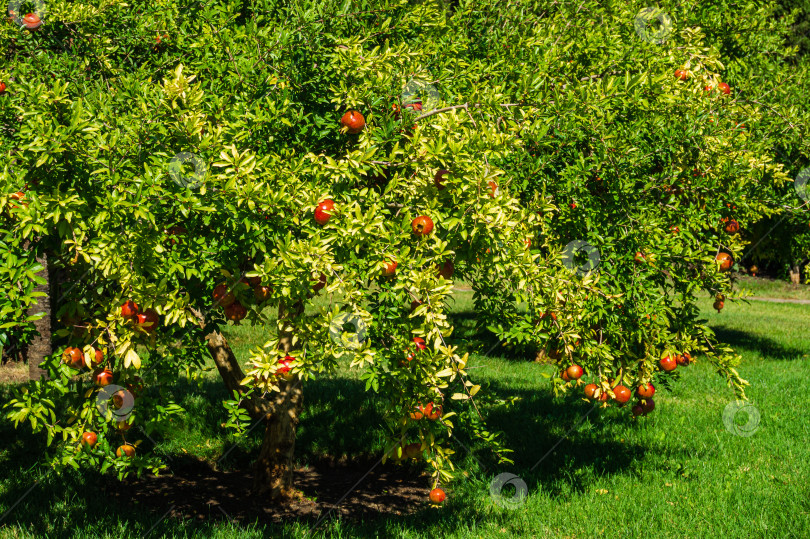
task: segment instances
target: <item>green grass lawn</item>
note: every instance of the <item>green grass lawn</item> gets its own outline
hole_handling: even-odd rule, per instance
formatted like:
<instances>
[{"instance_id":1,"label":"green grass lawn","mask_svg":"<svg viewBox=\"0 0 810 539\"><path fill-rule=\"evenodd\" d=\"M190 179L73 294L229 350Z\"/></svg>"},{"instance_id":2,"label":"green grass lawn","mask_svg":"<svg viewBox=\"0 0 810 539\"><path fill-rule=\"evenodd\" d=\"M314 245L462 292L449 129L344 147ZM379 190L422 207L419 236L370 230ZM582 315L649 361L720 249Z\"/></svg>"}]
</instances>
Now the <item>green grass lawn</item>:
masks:
<instances>
[{"instance_id":1,"label":"green grass lawn","mask_svg":"<svg viewBox=\"0 0 810 539\"><path fill-rule=\"evenodd\" d=\"M507 445L514 451L515 466L498 466L479 443L470 445L468 433L458 432L458 463L467 476L448 486L448 501L440 510L422 506L414 516L390 515L358 522L327 518L314 534L332 537L695 537L810 537L810 453L808 416L810 375L810 307L804 304L728 303L721 315L712 311L709 298L700 305L718 335L742 353L741 375L752 383L747 395L760 415L759 427L750 437L731 434L722 421L723 410L735 398L710 365L700 362L679 370L672 392L658 391L654 413L636 422L622 409L596 409L576 398L554 399L544 374L552 368L501 355L476 356L471 363L474 379L498 395L522 397L514 410L488 409L490 425L503 431ZM206 537L305 537L312 522L288 519L278 525L237 525L215 517L195 522L161 518L165 512L146 508L145 500L127 500L127 485L101 478L92 472L43 475L36 463L45 441L0 419L0 537ZM305 465L326 456L377 459L382 448L383 430L375 408L377 397L365 395L355 375L347 371L307 384L297 446L298 463ZM212 371L198 383L184 379L173 391L188 412L172 431L157 439L156 451L167 454L179 475L190 456L214 463L228 452L221 466L228 471L248 467L260 440L259 429L243 438L234 438L218 425L226 418L219 401L225 394ZM491 479L503 473L512 473L525 482L529 497L514 510L497 505L490 494ZM237 327L228 332L238 355L263 339L261 331ZM469 294L463 294L457 305L458 323L468 323ZM0 403L7 398L9 388L0 385ZM123 500L109 498L113 489L124 493ZM747 414L739 413L735 423L745 423ZM27 492L22 501L2 517Z\"/></svg>"}]
</instances>

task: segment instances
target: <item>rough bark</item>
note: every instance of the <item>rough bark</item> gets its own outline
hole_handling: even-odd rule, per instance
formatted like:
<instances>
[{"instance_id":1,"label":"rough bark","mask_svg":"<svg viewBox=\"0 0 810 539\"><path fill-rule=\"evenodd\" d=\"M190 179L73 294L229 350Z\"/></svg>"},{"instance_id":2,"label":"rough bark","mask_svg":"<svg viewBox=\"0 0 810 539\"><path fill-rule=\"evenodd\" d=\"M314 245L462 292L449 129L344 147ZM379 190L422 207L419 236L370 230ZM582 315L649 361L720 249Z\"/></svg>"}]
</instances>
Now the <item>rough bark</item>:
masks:
<instances>
[{"instance_id":1,"label":"rough bark","mask_svg":"<svg viewBox=\"0 0 810 539\"><path fill-rule=\"evenodd\" d=\"M249 388L240 384L245 376L235 356L226 339L219 331L210 333L206 338L208 350L214 360L223 382L230 393L237 391L244 394ZM241 404L254 421L265 417L272 412L271 402L257 396L245 401Z\"/></svg>"},{"instance_id":2,"label":"rough bark","mask_svg":"<svg viewBox=\"0 0 810 539\"><path fill-rule=\"evenodd\" d=\"M303 393L300 380L293 379L279 383L280 393L274 394L273 413L266 416L265 433L258 457L254 465L254 479L253 494L265 496L272 500L288 499L296 494L293 483L294 450L297 426L303 403ZM279 305L279 321L294 319L303 313L303 304L298 302L289 308ZM293 349L292 340L293 332L280 331L279 348L289 354Z\"/></svg>"},{"instance_id":3,"label":"rough bark","mask_svg":"<svg viewBox=\"0 0 810 539\"><path fill-rule=\"evenodd\" d=\"M37 275L46 280L44 284L38 284L34 290L43 293L42 297L35 298L36 302L31 304L26 312L29 317L39 313L46 312L44 316L34 322L36 332L31 341L27 346L25 351L29 367L29 380L47 379L47 372L40 367L45 358L53 353L52 342L51 291L47 256L43 253L35 259L45 268Z\"/></svg>"}]
</instances>

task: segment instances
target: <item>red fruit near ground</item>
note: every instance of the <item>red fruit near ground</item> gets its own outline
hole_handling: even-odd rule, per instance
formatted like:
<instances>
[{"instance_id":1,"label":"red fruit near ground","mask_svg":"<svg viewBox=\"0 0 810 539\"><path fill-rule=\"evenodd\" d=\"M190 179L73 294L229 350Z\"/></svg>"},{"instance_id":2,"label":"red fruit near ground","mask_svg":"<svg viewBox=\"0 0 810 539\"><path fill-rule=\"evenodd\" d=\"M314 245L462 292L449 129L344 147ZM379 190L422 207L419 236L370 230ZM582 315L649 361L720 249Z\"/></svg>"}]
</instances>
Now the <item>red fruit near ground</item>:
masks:
<instances>
[{"instance_id":1,"label":"red fruit near ground","mask_svg":"<svg viewBox=\"0 0 810 539\"><path fill-rule=\"evenodd\" d=\"M570 377L568 375L567 369L566 371L565 369L560 372L561 379L567 382L571 381Z\"/></svg>"},{"instance_id":2,"label":"red fruit near ground","mask_svg":"<svg viewBox=\"0 0 810 539\"><path fill-rule=\"evenodd\" d=\"M159 320L159 316L155 310L151 309L147 309L147 310L137 315L137 323L139 327L149 333L153 332L158 326Z\"/></svg>"},{"instance_id":3,"label":"red fruit near ground","mask_svg":"<svg viewBox=\"0 0 810 539\"><path fill-rule=\"evenodd\" d=\"M397 262L393 261L385 262L382 273L383 277L390 277L395 275L397 266Z\"/></svg>"},{"instance_id":4,"label":"red fruit near ground","mask_svg":"<svg viewBox=\"0 0 810 539\"><path fill-rule=\"evenodd\" d=\"M620 403L625 403L629 401L631 397L631 391L626 387L622 385L619 385L612 389L615 396L615 400Z\"/></svg>"},{"instance_id":5,"label":"red fruit near ground","mask_svg":"<svg viewBox=\"0 0 810 539\"><path fill-rule=\"evenodd\" d=\"M420 420L424 417L424 413L422 405L420 404L409 414L410 418L414 420Z\"/></svg>"},{"instance_id":6,"label":"red fruit near ground","mask_svg":"<svg viewBox=\"0 0 810 539\"><path fill-rule=\"evenodd\" d=\"M640 416L644 414L644 409L642 405L640 404L636 404L632 406L631 410L633 415L636 416Z\"/></svg>"},{"instance_id":7,"label":"red fruit near ground","mask_svg":"<svg viewBox=\"0 0 810 539\"><path fill-rule=\"evenodd\" d=\"M678 365L685 366L689 365L692 361L691 355L687 352L683 353L685 354L679 355L677 356L676 360L678 364Z\"/></svg>"},{"instance_id":8,"label":"red fruit near ground","mask_svg":"<svg viewBox=\"0 0 810 539\"><path fill-rule=\"evenodd\" d=\"M723 94L728 95L731 93L731 89L729 85L726 83L720 83L718 86L718 90L722 92Z\"/></svg>"},{"instance_id":9,"label":"red fruit near ground","mask_svg":"<svg viewBox=\"0 0 810 539\"><path fill-rule=\"evenodd\" d=\"M718 300L713 303L713 308L717 310L719 314L719 312L724 308L724 301L720 300Z\"/></svg>"},{"instance_id":10,"label":"red fruit near ground","mask_svg":"<svg viewBox=\"0 0 810 539\"><path fill-rule=\"evenodd\" d=\"M437 171L434 177L434 183L437 189L441 190L445 189L444 183L447 175L449 175L449 171L444 169Z\"/></svg>"},{"instance_id":11,"label":"red fruit near ground","mask_svg":"<svg viewBox=\"0 0 810 539\"><path fill-rule=\"evenodd\" d=\"M86 446L91 448L95 446L97 442L97 434L93 432L85 432L82 434L81 441L82 445Z\"/></svg>"},{"instance_id":12,"label":"red fruit near ground","mask_svg":"<svg viewBox=\"0 0 810 539\"><path fill-rule=\"evenodd\" d=\"M441 504L446 499L446 495L444 491L440 488L435 488L430 491L429 497L431 502L435 504Z\"/></svg>"},{"instance_id":13,"label":"red fruit near ground","mask_svg":"<svg viewBox=\"0 0 810 539\"><path fill-rule=\"evenodd\" d=\"M715 261L718 265L720 271L723 272L730 270L733 264L733 259L728 253L722 252L716 256Z\"/></svg>"},{"instance_id":14,"label":"red fruit near ground","mask_svg":"<svg viewBox=\"0 0 810 539\"><path fill-rule=\"evenodd\" d=\"M583 373L583 369L578 365L573 365L567 368L567 373L568 377L572 380L577 380L582 377Z\"/></svg>"},{"instance_id":15,"label":"red fruit near ground","mask_svg":"<svg viewBox=\"0 0 810 539\"><path fill-rule=\"evenodd\" d=\"M314 218L317 223L322 226L328 223L332 215L334 207L334 201L331 199L327 199L317 204L314 214Z\"/></svg>"},{"instance_id":16,"label":"red fruit near ground","mask_svg":"<svg viewBox=\"0 0 810 539\"><path fill-rule=\"evenodd\" d=\"M62 356L63 362L69 365L74 368L81 368L84 364L84 354L81 349L74 347L69 347L64 351Z\"/></svg>"},{"instance_id":17,"label":"red fruit near ground","mask_svg":"<svg viewBox=\"0 0 810 539\"><path fill-rule=\"evenodd\" d=\"M425 408L424 413L426 418L430 420L437 420L443 415L443 410L441 405L434 405L433 403L429 403Z\"/></svg>"},{"instance_id":18,"label":"red fruit near ground","mask_svg":"<svg viewBox=\"0 0 810 539\"><path fill-rule=\"evenodd\" d=\"M648 397L642 405L643 410L645 415L653 411L655 407L655 403L653 399Z\"/></svg>"},{"instance_id":19,"label":"red fruit near ground","mask_svg":"<svg viewBox=\"0 0 810 539\"><path fill-rule=\"evenodd\" d=\"M432 232L433 228L433 222L431 218L427 216L423 215L414 219L411 224L413 234L417 236L424 236L428 235Z\"/></svg>"},{"instance_id":20,"label":"red fruit near ground","mask_svg":"<svg viewBox=\"0 0 810 539\"><path fill-rule=\"evenodd\" d=\"M116 456L119 457L125 456L128 457L133 457L135 454L135 447L129 444L124 444L119 447L116 451Z\"/></svg>"},{"instance_id":21,"label":"red fruit near ground","mask_svg":"<svg viewBox=\"0 0 810 539\"><path fill-rule=\"evenodd\" d=\"M412 339L419 351L426 349L426 345L424 339L420 337L416 337Z\"/></svg>"},{"instance_id":22,"label":"red fruit near ground","mask_svg":"<svg viewBox=\"0 0 810 539\"><path fill-rule=\"evenodd\" d=\"M23 18L23 25L26 29L33 30L38 28L42 24L41 19L39 15L35 13L27 13Z\"/></svg>"},{"instance_id":23,"label":"red fruit near ground","mask_svg":"<svg viewBox=\"0 0 810 539\"><path fill-rule=\"evenodd\" d=\"M727 218L723 218L720 223L725 223L724 229L726 233L733 234L739 232L740 228L739 224L736 220Z\"/></svg>"},{"instance_id":24,"label":"red fruit near ground","mask_svg":"<svg viewBox=\"0 0 810 539\"><path fill-rule=\"evenodd\" d=\"M594 397L595 392L598 388L599 387L595 384L587 384L584 389L584 393L586 397L590 399Z\"/></svg>"},{"instance_id":25,"label":"red fruit near ground","mask_svg":"<svg viewBox=\"0 0 810 539\"><path fill-rule=\"evenodd\" d=\"M267 286L256 286L254 289L254 296L258 302L264 302L270 297L271 293L271 288Z\"/></svg>"},{"instance_id":26,"label":"red fruit near ground","mask_svg":"<svg viewBox=\"0 0 810 539\"><path fill-rule=\"evenodd\" d=\"M603 391L596 400L603 402L608 400L610 398L609 397L608 393Z\"/></svg>"},{"instance_id":27,"label":"red fruit near ground","mask_svg":"<svg viewBox=\"0 0 810 539\"><path fill-rule=\"evenodd\" d=\"M677 365L676 359L671 356L667 356L658 361L662 369L667 372L670 372L676 369Z\"/></svg>"},{"instance_id":28,"label":"red fruit near ground","mask_svg":"<svg viewBox=\"0 0 810 539\"><path fill-rule=\"evenodd\" d=\"M358 111L353 109L346 112L342 117L340 122L342 126L346 128L347 132L351 134L356 134L362 131L366 124L364 116Z\"/></svg>"},{"instance_id":29,"label":"red fruit near ground","mask_svg":"<svg viewBox=\"0 0 810 539\"><path fill-rule=\"evenodd\" d=\"M286 380L289 380L293 377L290 373L295 358L288 355L278 361L279 366L276 372L276 374Z\"/></svg>"},{"instance_id":30,"label":"red fruit near ground","mask_svg":"<svg viewBox=\"0 0 810 539\"><path fill-rule=\"evenodd\" d=\"M639 386L636 392L637 396L641 398L650 398L655 394L655 390L654 386L650 383L645 386Z\"/></svg>"},{"instance_id":31,"label":"red fruit near ground","mask_svg":"<svg viewBox=\"0 0 810 539\"><path fill-rule=\"evenodd\" d=\"M684 81L688 79L688 73L683 70L679 69L675 71L675 75L679 80Z\"/></svg>"},{"instance_id":32,"label":"red fruit near ground","mask_svg":"<svg viewBox=\"0 0 810 539\"><path fill-rule=\"evenodd\" d=\"M6 86L4 82L0 81L0 94L4 93L6 89Z\"/></svg>"},{"instance_id":33,"label":"red fruit near ground","mask_svg":"<svg viewBox=\"0 0 810 539\"><path fill-rule=\"evenodd\" d=\"M93 380L96 385L101 386L107 386L113 382L113 372L109 369L104 369L95 373L94 372Z\"/></svg>"},{"instance_id":34,"label":"red fruit near ground","mask_svg":"<svg viewBox=\"0 0 810 539\"><path fill-rule=\"evenodd\" d=\"M212 295L215 304L223 307L227 307L234 303L235 299L234 294L230 291L228 287L225 283L221 283L214 288Z\"/></svg>"},{"instance_id":35,"label":"red fruit near ground","mask_svg":"<svg viewBox=\"0 0 810 539\"><path fill-rule=\"evenodd\" d=\"M322 274L320 274L320 276L317 282L313 285L312 289L315 293L316 292L322 289L326 286L327 282L327 280L326 275Z\"/></svg>"},{"instance_id":36,"label":"red fruit near ground","mask_svg":"<svg viewBox=\"0 0 810 539\"><path fill-rule=\"evenodd\" d=\"M235 302L225 308L224 312L226 319L232 321L237 322L245 318L247 314L247 310L240 302Z\"/></svg>"},{"instance_id":37,"label":"red fruit near ground","mask_svg":"<svg viewBox=\"0 0 810 539\"><path fill-rule=\"evenodd\" d=\"M127 300L121 307L121 312L122 316L126 318L130 318L136 316L140 311L138 305L131 300Z\"/></svg>"},{"instance_id":38,"label":"red fruit near ground","mask_svg":"<svg viewBox=\"0 0 810 539\"><path fill-rule=\"evenodd\" d=\"M94 348L94 353L92 358L91 363L93 366L97 366L101 364L103 362L104 354L103 350L96 348Z\"/></svg>"}]
</instances>

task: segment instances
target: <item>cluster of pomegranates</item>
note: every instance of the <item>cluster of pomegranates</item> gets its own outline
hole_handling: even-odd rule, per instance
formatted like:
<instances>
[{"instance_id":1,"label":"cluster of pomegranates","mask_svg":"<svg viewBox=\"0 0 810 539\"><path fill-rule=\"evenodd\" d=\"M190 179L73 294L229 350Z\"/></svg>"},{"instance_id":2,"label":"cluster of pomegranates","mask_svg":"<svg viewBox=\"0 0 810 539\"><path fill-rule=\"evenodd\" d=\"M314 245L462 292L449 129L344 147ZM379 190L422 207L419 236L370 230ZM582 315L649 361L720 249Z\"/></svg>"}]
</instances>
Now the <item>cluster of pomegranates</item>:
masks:
<instances>
[{"instance_id":1,"label":"cluster of pomegranates","mask_svg":"<svg viewBox=\"0 0 810 539\"><path fill-rule=\"evenodd\" d=\"M234 322L238 322L245 318L247 314L247 309L242 303L237 300L235 296L226 283L220 283L214 288L212 296L216 305L221 306L224 310L225 318ZM253 289L255 299L260 303L264 302L269 298L271 291L269 287L261 285L261 279L257 277L251 278L243 278L239 281Z\"/></svg>"}]
</instances>

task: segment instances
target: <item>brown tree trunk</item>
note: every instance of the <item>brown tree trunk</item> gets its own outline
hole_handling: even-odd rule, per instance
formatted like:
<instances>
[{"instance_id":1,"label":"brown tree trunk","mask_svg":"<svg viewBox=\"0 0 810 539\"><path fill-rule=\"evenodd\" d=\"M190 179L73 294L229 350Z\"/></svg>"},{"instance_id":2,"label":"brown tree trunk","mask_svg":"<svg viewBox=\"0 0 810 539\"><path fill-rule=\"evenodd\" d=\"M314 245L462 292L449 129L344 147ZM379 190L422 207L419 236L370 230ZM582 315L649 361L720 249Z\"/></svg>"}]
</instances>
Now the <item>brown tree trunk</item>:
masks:
<instances>
[{"instance_id":1,"label":"brown tree trunk","mask_svg":"<svg viewBox=\"0 0 810 539\"><path fill-rule=\"evenodd\" d=\"M273 413L267 415L263 442L257 459L254 465L254 479L253 490L254 494L267 496L271 501L293 497L296 493L293 483L294 450L297 425L302 408L303 394L300 379L279 382L280 392L274 394ZM299 301L288 309L283 304L279 306L279 321L284 322L294 319L303 313L303 304ZM294 331L280 331L279 348L289 354L293 349L292 337Z\"/></svg>"},{"instance_id":2,"label":"brown tree trunk","mask_svg":"<svg viewBox=\"0 0 810 539\"><path fill-rule=\"evenodd\" d=\"M37 275L45 279L45 283L35 287L34 291L43 293L41 297L36 298L36 302L30 305L27 311L28 317L45 312L44 316L34 322L36 333L26 348L26 354L29 366L29 380L39 380L43 377L47 379L47 372L40 367L46 356L53 354L51 324L52 319L51 312L51 293L47 255L43 253L36 260L45 268Z\"/></svg>"}]
</instances>

